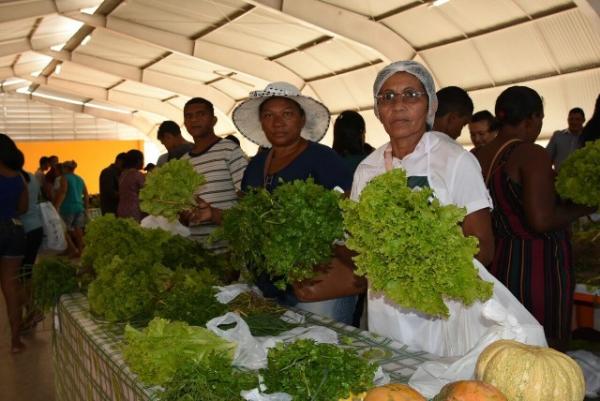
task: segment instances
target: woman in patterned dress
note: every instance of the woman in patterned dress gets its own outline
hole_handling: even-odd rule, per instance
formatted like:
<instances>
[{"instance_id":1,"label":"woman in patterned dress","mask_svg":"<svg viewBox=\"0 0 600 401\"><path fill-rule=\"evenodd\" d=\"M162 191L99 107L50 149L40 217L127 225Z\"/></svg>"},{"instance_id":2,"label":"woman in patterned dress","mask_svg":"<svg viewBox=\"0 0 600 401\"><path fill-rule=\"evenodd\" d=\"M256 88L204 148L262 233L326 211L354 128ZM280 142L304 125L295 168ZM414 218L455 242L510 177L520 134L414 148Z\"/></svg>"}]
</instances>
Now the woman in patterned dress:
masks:
<instances>
[{"instance_id":1,"label":"woman in patterned dress","mask_svg":"<svg viewBox=\"0 0 600 401\"><path fill-rule=\"evenodd\" d=\"M554 190L554 176L550 158L544 148L534 143L540 133L544 116L542 99L533 89L522 86L514 86L503 91L496 101L496 115L502 126L497 137L487 145L477 149L474 153L481 165L494 205L492 216L495 239L495 255L489 270L500 279L544 327L548 343L555 348L564 349L569 337L574 286L571 249L567 228L570 222L591 212L590 208L565 203L559 200Z\"/></svg>"}]
</instances>

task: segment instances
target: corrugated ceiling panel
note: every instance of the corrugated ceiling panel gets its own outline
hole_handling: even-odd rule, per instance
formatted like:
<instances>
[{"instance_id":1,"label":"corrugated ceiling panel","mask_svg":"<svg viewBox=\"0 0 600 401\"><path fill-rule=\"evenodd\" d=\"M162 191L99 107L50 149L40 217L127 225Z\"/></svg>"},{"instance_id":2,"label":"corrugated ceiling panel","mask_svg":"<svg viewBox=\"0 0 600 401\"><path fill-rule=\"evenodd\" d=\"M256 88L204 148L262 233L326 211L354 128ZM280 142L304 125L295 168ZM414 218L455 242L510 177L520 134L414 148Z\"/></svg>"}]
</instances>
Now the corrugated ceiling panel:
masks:
<instances>
[{"instance_id":1,"label":"corrugated ceiling panel","mask_svg":"<svg viewBox=\"0 0 600 401\"><path fill-rule=\"evenodd\" d=\"M479 0L475 1L469 0L453 0L436 8L448 18L465 33L472 33L506 23L513 20L525 17L525 13L511 0Z\"/></svg>"},{"instance_id":2,"label":"corrugated ceiling panel","mask_svg":"<svg viewBox=\"0 0 600 401\"><path fill-rule=\"evenodd\" d=\"M485 62L489 67L492 77L496 83L503 82L513 82L542 74L555 72L551 59L551 55L547 52L545 46L533 24L526 24L517 26L474 38L475 44L480 50Z\"/></svg>"},{"instance_id":3,"label":"corrugated ceiling panel","mask_svg":"<svg viewBox=\"0 0 600 401\"><path fill-rule=\"evenodd\" d=\"M16 55L10 55L8 56L0 57L0 67L7 67L12 65L16 57Z\"/></svg>"},{"instance_id":4,"label":"corrugated ceiling panel","mask_svg":"<svg viewBox=\"0 0 600 401\"><path fill-rule=\"evenodd\" d=\"M21 56L18 61L14 68L17 74L28 75L33 72L37 71L41 71L53 58L47 56L32 52L26 52L21 54Z\"/></svg>"},{"instance_id":5,"label":"corrugated ceiling panel","mask_svg":"<svg viewBox=\"0 0 600 401\"><path fill-rule=\"evenodd\" d=\"M532 14L538 13L567 4L572 3L572 0L513 0L515 4L522 8L525 12L531 15Z\"/></svg>"},{"instance_id":6,"label":"corrugated ceiling panel","mask_svg":"<svg viewBox=\"0 0 600 401\"><path fill-rule=\"evenodd\" d=\"M430 7L423 5L406 11L384 19L382 22L400 35L405 39L414 47L421 47L444 40L463 37L463 32L447 19L437 7Z\"/></svg>"},{"instance_id":7,"label":"corrugated ceiling panel","mask_svg":"<svg viewBox=\"0 0 600 401\"><path fill-rule=\"evenodd\" d=\"M377 73L385 64L381 63L357 71L321 80L311 82L310 84L315 91L332 112L338 112L347 109L359 109L372 107L373 103L372 90L372 86Z\"/></svg>"},{"instance_id":8,"label":"corrugated ceiling panel","mask_svg":"<svg viewBox=\"0 0 600 401\"><path fill-rule=\"evenodd\" d=\"M138 41L127 39L120 35L110 33L104 30L97 29L91 34L92 38L88 44L78 47L75 51L88 55L140 67L149 63L162 56L166 52L159 48L142 43Z\"/></svg>"},{"instance_id":9,"label":"corrugated ceiling panel","mask_svg":"<svg viewBox=\"0 0 600 401\"><path fill-rule=\"evenodd\" d=\"M325 3L328 3L354 12L368 16L377 16L398 8L414 3L414 0L390 0L386 1L376 0L321 0Z\"/></svg>"},{"instance_id":10,"label":"corrugated ceiling panel","mask_svg":"<svg viewBox=\"0 0 600 401\"><path fill-rule=\"evenodd\" d=\"M600 29L598 24L592 25L586 17L577 9L559 14L558 15L540 20L536 22L545 38L553 54L557 56L558 63L561 70L572 70L578 67L595 64L600 65Z\"/></svg>"},{"instance_id":11,"label":"corrugated ceiling panel","mask_svg":"<svg viewBox=\"0 0 600 401\"><path fill-rule=\"evenodd\" d=\"M15 140L52 140L65 139L69 140L89 138L106 139L141 139L145 136L134 128L130 126L112 121L98 118L48 105L19 95L0 94L0 130L8 134Z\"/></svg>"},{"instance_id":12,"label":"corrugated ceiling panel","mask_svg":"<svg viewBox=\"0 0 600 401\"><path fill-rule=\"evenodd\" d=\"M145 97L153 98L161 100L168 98L174 95L174 93L151 86L136 82L130 81L126 81L119 85L117 89L118 91L128 93Z\"/></svg>"},{"instance_id":13,"label":"corrugated ceiling panel","mask_svg":"<svg viewBox=\"0 0 600 401\"><path fill-rule=\"evenodd\" d=\"M304 78L308 79L353 67L359 65L375 61L379 58L379 54L361 47L353 45L345 41L337 39L333 39L320 44L278 59L277 62L281 63Z\"/></svg>"},{"instance_id":14,"label":"corrugated ceiling panel","mask_svg":"<svg viewBox=\"0 0 600 401\"><path fill-rule=\"evenodd\" d=\"M463 41L453 44L434 48L420 53L432 73L436 78L437 82L440 87L452 85L456 85L466 88L493 84L490 78L487 68L477 50L476 43L469 41Z\"/></svg>"},{"instance_id":15,"label":"corrugated ceiling panel","mask_svg":"<svg viewBox=\"0 0 600 401\"><path fill-rule=\"evenodd\" d=\"M322 33L299 24L282 16L274 16L271 12L256 9L222 28L203 37L203 40L267 57L278 54L320 37Z\"/></svg>"},{"instance_id":16,"label":"corrugated ceiling panel","mask_svg":"<svg viewBox=\"0 0 600 401\"><path fill-rule=\"evenodd\" d=\"M205 82L215 79L219 77L214 71L223 71L224 75L232 71L226 70L225 72L222 67L196 58L176 54L172 54L152 66L149 69L180 77Z\"/></svg>"},{"instance_id":17,"label":"corrugated ceiling panel","mask_svg":"<svg viewBox=\"0 0 600 401\"><path fill-rule=\"evenodd\" d=\"M9 41L18 39L22 39L26 38L29 34L35 22L35 18L29 18L31 19L26 19L15 21L0 23L0 42Z\"/></svg>"},{"instance_id":18,"label":"corrugated ceiling panel","mask_svg":"<svg viewBox=\"0 0 600 401\"><path fill-rule=\"evenodd\" d=\"M227 78L215 82L210 85L218 89L228 95L234 99L243 99L247 97L250 91L256 90L264 88L264 85L256 86L252 83L244 84L238 81Z\"/></svg>"},{"instance_id":19,"label":"corrugated ceiling panel","mask_svg":"<svg viewBox=\"0 0 600 401\"><path fill-rule=\"evenodd\" d=\"M63 43L67 42L72 35L79 30L83 23L72 19L56 15L52 15L44 18L35 31L34 35L31 39L31 43L34 48L42 48L49 47L55 44Z\"/></svg>"},{"instance_id":20,"label":"corrugated ceiling panel","mask_svg":"<svg viewBox=\"0 0 600 401\"><path fill-rule=\"evenodd\" d=\"M58 75L60 78L81 83L107 88L112 86L121 81L121 78L73 63L67 62L62 63L61 71L59 75L55 73L54 75Z\"/></svg>"},{"instance_id":21,"label":"corrugated ceiling panel","mask_svg":"<svg viewBox=\"0 0 600 401\"><path fill-rule=\"evenodd\" d=\"M212 26L245 5L242 1L231 1L181 0L173 2L158 0L145 0L133 2L127 2L113 14L117 17L166 31L180 34L189 37Z\"/></svg>"}]
</instances>

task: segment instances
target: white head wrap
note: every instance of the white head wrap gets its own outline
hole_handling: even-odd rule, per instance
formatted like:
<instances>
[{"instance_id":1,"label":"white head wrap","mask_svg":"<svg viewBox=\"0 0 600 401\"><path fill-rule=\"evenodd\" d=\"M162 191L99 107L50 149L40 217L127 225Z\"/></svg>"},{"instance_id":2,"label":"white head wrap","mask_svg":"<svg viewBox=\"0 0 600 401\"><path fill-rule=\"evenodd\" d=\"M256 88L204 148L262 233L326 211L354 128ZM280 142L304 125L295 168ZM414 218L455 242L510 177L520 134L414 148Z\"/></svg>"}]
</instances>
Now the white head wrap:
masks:
<instances>
[{"instance_id":1,"label":"white head wrap","mask_svg":"<svg viewBox=\"0 0 600 401\"><path fill-rule=\"evenodd\" d=\"M435 84L433 78L427 69L421 64L415 61L397 61L387 66L379 72L373 86L373 95L374 97L378 95L381 88L387 79L397 72L406 72L416 77L422 84L428 96L428 103L427 126L429 130L433 125L438 103L435 88ZM377 101L375 101L374 106L375 115L379 118L379 115L377 105Z\"/></svg>"}]
</instances>

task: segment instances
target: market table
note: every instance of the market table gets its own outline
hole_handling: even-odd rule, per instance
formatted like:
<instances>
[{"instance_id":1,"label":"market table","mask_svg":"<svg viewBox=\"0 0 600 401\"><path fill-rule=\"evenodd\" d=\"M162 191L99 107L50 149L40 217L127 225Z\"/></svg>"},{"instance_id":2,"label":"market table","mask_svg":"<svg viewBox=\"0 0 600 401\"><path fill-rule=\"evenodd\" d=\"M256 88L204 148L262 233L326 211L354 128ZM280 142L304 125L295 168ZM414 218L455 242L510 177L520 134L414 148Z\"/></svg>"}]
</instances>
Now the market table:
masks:
<instances>
[{"instance_id":1,"label":"market table","mask_svg":"<svg viewBox=\"0 0 600 401\"><path fill-rule=\"evenodd\" d=\"M63 295L57 306L54 318L53 355L57 401L135 401L158 400L158 388L146 386L137 379L135 374L131 372L123 359L121 348L124 325L98 321L91 316L87 298L81 294ZM337 332L344 347L356 349L361 354L366 352L370 359L378 363L389 374L392 381L405 383L420 364L435 357L427 353L413 350L392 340L316 315L293 309L306 317L306 324L325 326Z\"/></svg>"}]
</instances>

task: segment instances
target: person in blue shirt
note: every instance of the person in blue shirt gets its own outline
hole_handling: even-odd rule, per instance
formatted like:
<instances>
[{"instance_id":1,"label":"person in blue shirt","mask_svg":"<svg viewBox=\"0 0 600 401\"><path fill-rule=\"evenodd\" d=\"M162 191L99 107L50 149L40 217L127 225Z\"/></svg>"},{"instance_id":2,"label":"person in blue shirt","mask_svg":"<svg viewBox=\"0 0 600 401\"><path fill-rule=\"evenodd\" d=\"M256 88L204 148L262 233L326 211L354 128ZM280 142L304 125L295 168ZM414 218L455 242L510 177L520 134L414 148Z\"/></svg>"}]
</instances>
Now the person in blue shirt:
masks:
<instances>
[{"instance_id":1,"label":"person in blue shirt","mask_svg":"<svg viewBox=\"0 0 600 401\"><path fill-rule=\"evenodd\" d=\"M268 85L265 90L252 92L249 99L238 106L233 113L233 121L240 132L247 138L260 146L267 147L268 151L260 152L249 162L242 180L242 191L262 187L271 192L283 182L313 178L314 182L329 189L338 187L347 192L351 189L352 179L351 171L337 153L327 146L317 143L326 133L330 119L329 111L324 105L314 99L302 95L296 87L286 82L277 82ZM279 302L350 324L356 303L356 296L351 296L316 302L299 302L290 287L285 291L277 290L268 277L260 277L257 284L265 296L277 298Z\"/></svg>"},{"instance_id":2,"label":"person in blue shirt","mask_svg":"<svg viewBox=\"0 0 600 401\"><path fill-rule=\"evenodd\" d=\"M20 172L24 163L24 156L9 136L0 133L0 285L5 299L11 331L11 353L21 352L25 347L20 338L21 314L21 304L20 300L21 290L19 279L19 273L25 249L25 237L22 222L17 218L28 210L28 192Z\"/></svg>"}]
</instances>

